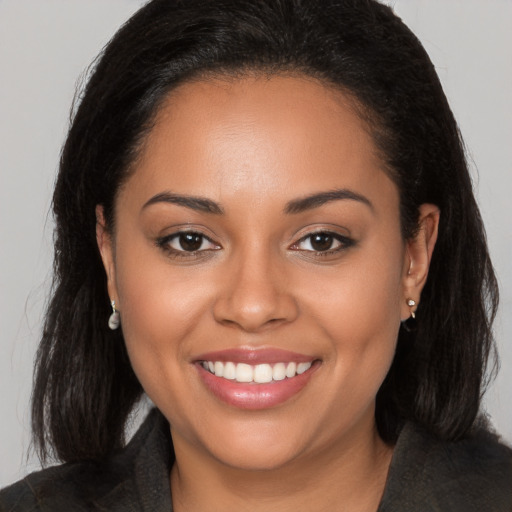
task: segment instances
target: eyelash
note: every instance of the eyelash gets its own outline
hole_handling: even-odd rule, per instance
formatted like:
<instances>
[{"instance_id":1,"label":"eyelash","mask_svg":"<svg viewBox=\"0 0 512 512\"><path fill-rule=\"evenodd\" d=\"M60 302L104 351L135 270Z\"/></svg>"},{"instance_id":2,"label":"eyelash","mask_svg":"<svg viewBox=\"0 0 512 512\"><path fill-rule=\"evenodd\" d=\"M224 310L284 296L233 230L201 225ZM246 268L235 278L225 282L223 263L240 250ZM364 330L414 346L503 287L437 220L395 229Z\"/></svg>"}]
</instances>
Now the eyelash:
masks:
<instances>
[{"instance_id":1,"label":"eyelash","mask_svg":"<svg viewBox=\"0 0 512 512\"><path fill-rule=\"evenodd\" d=\"M326 230L320 230L315 232L309 233L301 238L291 246L292 249L309 253L314 253L314 257L326 257L341 253L346 250L355 245L355 240L343 235L338 234L338 233ZM339 246L335 248L332 248L321 251L322 250L308 249L300 249L299 245L305 241L310 240L309 244L311 245L312 238L316 235L323 235L331 238L333 243L338 241Z\"/></svg>"},{"instance_id":2,"label":"eyelash","mask_svg":"<svg viewBox=\"0 0 512 512\"><path fill-rule=\"evenodd\" d=\"M195 231L186 231L181 231L156 239L156 246L165 251L169 257L176 258L186 258L204 256L212 251L219 250L221 247L213 242L211 239L202 233ZM177 240L181 237L186 235L200 237L201 241L201 247L206 241L214 246L214 248L204 249L199 248L199 249L191 251L175 249L171 245L171 243Z\"/></svg>"},{"instance_id":3,"label":"eyelash","mask_svg":"<svg viewBox=\"0 0 512 512\"><path fill-rule=\"evenodd\" d=\"M209 237L200 232L194 231L181 231L156 239L156 246L165 251L169 257L176 258L196 258L200 256L205 256L211 252L221 249L221 246L212 241ZM309 233L301 238L290 246L290 250L300 251L307 253L313 253L315 257L326 257L343 252L356 244L355 240L331 231L325 230L320 230L315 232ZM300 245L308 240L311 247L312 237L317 235L321 235L332 238L332 243L338 242L339 246L333 249L331 248L325 250L305 249L301 249ZM199 249L190 251L177 249L171 246L172 242L179 240L180 237L188 235L198 237L202 240ZM200 249L206 241L215 247L212 248Z\"/></svg>"}]
</instances>

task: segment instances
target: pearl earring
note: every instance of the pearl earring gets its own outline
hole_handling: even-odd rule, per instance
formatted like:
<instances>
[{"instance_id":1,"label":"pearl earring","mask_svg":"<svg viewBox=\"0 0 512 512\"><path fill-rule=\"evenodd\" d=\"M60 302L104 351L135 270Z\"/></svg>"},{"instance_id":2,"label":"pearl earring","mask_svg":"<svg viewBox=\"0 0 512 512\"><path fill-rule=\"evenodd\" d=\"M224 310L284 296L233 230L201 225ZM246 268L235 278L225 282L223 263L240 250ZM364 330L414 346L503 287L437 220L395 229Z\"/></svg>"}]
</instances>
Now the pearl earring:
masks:
<instances>
[{"instance_id":1,"label":"pearl earring","mask_svg":"<svg viewBox=\"0 0 512 512\"><path fill-rule=\"evenodd\" d=\"M413 299L407 299L407 304L411 309L411 316L414 320L415 318L415 313L413 309L412 311L412 306L413 308L416 304L416 300L415 302Z\"/></svg>"},{"instance_id":2,"label":"pearl earring","mask_svg":"<svg viewBox=\"0 0 512 512\"><path fill-rule=\"evenodd\" d=\"M116 310L115 302L113 299L111 302L112 309L112 313L109 318L108 323L108 325L111 330L115 330L119 328L120 322L120 315L118 310Z\"/></svg>"}]
</instances>

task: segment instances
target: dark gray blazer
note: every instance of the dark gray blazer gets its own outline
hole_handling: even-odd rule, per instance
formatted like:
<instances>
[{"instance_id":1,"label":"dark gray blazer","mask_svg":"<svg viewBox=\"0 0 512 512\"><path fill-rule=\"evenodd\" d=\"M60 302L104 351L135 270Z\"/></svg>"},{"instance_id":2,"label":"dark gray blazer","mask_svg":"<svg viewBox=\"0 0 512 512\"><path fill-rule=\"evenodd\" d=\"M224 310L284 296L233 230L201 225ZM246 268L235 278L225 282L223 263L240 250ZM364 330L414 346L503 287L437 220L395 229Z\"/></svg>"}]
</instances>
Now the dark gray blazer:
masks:
<instances>
[{"instance_id":1,"label":"dark gray blazer","mask_svg":"<svg viewBox=\"0 0 512 512\"><path fill-rule=\"evenodd\" d=\"M66 464L34 473L0 492L0 512L27 512L31 511L60 512L102 511L107 512L173 512L168 478L174 457L168 423L155 408L149 415L137 433L124 450L105 463L85 462ZM401 433L395 449L384 494L377 512L512 512L512 450L498 442L497 437L480 428L472 437L461 441L448 443L438 441L412 424L407 424Z\"/></svg>"}]
</instances>

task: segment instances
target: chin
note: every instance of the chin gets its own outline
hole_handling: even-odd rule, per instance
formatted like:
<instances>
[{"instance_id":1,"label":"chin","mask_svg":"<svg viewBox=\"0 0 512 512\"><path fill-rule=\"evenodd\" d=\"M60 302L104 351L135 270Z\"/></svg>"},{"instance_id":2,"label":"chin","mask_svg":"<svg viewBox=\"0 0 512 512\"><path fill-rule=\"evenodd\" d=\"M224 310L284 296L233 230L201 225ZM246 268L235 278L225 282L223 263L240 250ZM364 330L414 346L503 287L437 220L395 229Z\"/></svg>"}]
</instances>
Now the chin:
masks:
<instances>
[{"instance_id":1,"label":"chin","mask_svg":"<svg viewBox=\"0 0 512 512\"><path fill-rule=\"evenodd\" d=\"M224 425L223 429L209 429L209 435L202 438L207 442L202 446L216 459L224 465L241 470L254 471L268 471L277 469L288 464L302 454L311 444L311 436L298 430L294 430L288 421L286 426L281 423L269 421L257 421L253 420L241 423L236 421L231 427ZM217 431L217 435L212 435L213 431Z\"/></svg>"},{"instance_id":2,"label":"chin","mask_svg":"<svg viewBox=\"0 0 512 512\"><path fill-rule=\"evenodd\" d=\"M223 450L213 454L219 462L233 469L251 472L258 472L278 470L282 467L286 466L296 458L300 450L294 449L292 447L276 446L270 449L266 447L255 446L251 447L246 445L238 450L232 448L231 446L229 451Z\"/></svg>"}]
</instances>

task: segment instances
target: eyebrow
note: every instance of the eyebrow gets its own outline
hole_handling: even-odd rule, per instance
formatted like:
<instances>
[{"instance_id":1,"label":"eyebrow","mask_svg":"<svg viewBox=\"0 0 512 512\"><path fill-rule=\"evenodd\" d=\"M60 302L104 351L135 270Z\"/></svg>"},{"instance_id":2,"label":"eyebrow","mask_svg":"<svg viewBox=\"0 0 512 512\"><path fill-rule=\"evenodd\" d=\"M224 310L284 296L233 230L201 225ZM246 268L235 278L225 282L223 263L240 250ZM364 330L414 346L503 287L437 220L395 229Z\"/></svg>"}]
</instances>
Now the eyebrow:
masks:
<instances>
[{"instance_id":1,"label":"eyebrow","mask_svg":"<svg viewBox=\"0 0 512 512\"><path fill-rule=\"evenodd\" d=\"M308 210L317 208L329 202L340 200L352 200L364 204L374 211L373 205L366 197L347 189L337 189L335 190L317 193L299 199L293 200L287 203L284 210L285 214L298 214ZM151 198L143 205L142 210L151 205L161 203L167 203L185 207L200 212L220 215L224 214L224 209L217 203L209 199L200 197L177 194L169 192L164 192L156 195Z\"/></svg>"},{"instance_id":2,"label":"eyebrow","mask_svg":"<svg viewBox=\"0 0 512 512\"><path fill-rule=\"evenodd\" d=\"M169 192L164 192L156 195L151 198L143 205L142 209L144 209L151 205L159 203L167 203L185 207L199 212L215 214L219 215L224 213L223 208L218 204L212 200L200 197L177 194Z\"/></svg>"},{"instance_id":3,"label":"eyebrow","mask_svg":"<svg viewBox=\"0 0 512 512\"><path fill-rule=\"evenodd\" d=\"M336 189L334 190L317 193L298 199L288 202L284 210L285 214L297 214L309 210L317 208L329 202L340 200L352 200L364 204L374 211L373 204L364 196L347 189Z\"/></svg>"}]
</instances>

